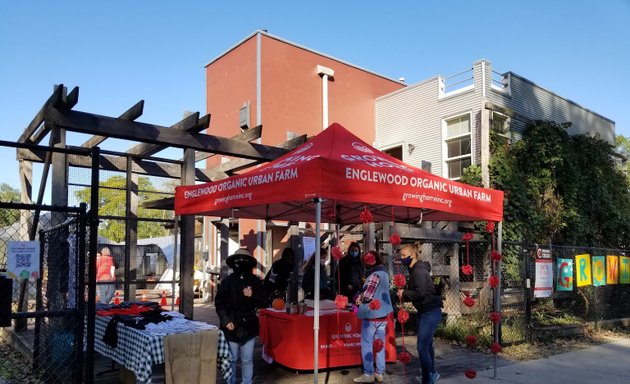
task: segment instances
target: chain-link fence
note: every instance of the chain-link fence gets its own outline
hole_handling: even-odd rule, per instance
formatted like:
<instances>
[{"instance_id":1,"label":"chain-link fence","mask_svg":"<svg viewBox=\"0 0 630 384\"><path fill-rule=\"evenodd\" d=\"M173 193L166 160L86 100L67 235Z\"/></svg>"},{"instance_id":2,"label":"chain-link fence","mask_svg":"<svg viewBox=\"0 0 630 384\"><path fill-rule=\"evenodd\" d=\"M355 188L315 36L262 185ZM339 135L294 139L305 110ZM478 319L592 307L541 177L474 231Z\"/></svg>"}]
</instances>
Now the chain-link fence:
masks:
<instances>
[{"instance_id":1,"label":"chain-link fence","mask_svg":"<svg viewBox=\"0 0 630 384\"><path fill-rule=\"evenodd\" d=\"M587 323L598 325L620 319L630 317L630 306L626 305L630 297L630 284L623 279L627 272L621 264L627 250L590 247L581 247L529 244L509 242L504 245L504 257L507 257L503 273L509 275L508 281L521 281L523 285L522 293L523 305L524 332L527 338L539 338L557 334L571 334L571 329L580 334ZM579 287L577 280L582 280L586 283ZM542 278L550 272L553 278ZM511 288L504 285L504 291Z\"/></svg>"},{"instance_id":2,"label":"chain-link fence","mask_svg":"<svg viewBox=\"0 0 630 384\"><path fill-rule=\"evenodd\" d=\"M85 204L78 208L64 208L12 203L0 203L0 210L9 220L0 229L0 268L3 272L1 297L3 302L0 341L2 355L0 359L0 376L5 380L12 383L44 382L49 383L82 383L85 294L85 266L86 222Z\"/></svg>"}]
</instances>

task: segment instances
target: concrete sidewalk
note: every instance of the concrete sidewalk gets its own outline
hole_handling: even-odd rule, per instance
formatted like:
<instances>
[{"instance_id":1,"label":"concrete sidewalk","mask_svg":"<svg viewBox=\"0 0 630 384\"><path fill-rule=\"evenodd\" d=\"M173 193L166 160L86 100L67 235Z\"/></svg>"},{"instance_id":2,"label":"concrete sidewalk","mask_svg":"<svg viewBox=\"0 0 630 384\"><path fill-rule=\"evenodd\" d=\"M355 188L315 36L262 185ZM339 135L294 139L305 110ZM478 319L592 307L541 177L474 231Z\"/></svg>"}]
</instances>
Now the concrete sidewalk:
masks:
<instances>
[{"instance_id":1,"label":"concrete sidewalk","mask_svg":"<svg viewBox=\"0 0 630 384\"><path fill-rule=\"evenodd\" d=\"M630 339L622 340L590 348L557 355L547 358L498 367L495 374L494 369L478 372L476 378L472 380L466 378L463 374L456 376L439 380L439 384L454 384L458 383L477 384L494 384L498 383L521 384L558 383L585 384L597 383L608 384L625 384L630 383Z\"/></svg>"}]
</instances>

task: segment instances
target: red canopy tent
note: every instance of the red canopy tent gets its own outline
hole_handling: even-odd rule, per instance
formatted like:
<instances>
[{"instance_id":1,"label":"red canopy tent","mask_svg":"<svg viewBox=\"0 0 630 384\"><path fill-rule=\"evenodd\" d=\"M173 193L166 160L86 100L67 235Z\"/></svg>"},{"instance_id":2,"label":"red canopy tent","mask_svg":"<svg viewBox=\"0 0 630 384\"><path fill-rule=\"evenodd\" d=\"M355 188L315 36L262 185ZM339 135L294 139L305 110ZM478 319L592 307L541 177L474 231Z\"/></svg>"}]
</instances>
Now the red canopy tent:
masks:
<instances>
[{"instance_id":1,"label":"red canopy tent","mask_svg":"<svg viewBox=\"0 0 630 384\"><path fill-rule=\"evenodd\" d=\"M198 185L177 187L175 198L175 213L179 215L192 214L224 217L313 222L315 218L317 231L322 222L350 224L364 221L366 209L371 214L373 222L397 221L402 222L415 222L427 220L474 221L480 220L501 221L503 214L503 192L471 186L442 178L409 165L375 149L338 124L334 123L309 141L282 157L248 172L219 181ZM319 280L315 278L314 361L315 382L317 384L319 312ZM319 276L320 256L320 237L316 235L315 276Z\"/></svg>"},{"instance_id":2,"label":"red canopy tent","mask_svg":"<svg viewBox=\"0 0 630 384\"><path fill-rule=\"evenodd\" d=\"M361 223L361 211L368 208L375 222L392 221L411 222L425 220L475 221L480 220L501 221L503 212L503 192L475 187L442 178L409 165L377 150L367 144L340 125L335 123L300 147L282 157L253 170L227 179L200 185L177 187L175 199L175 214L203 214L224 217L295 221L313 221L317 197L322 200L322 222Z\"/></svg>"}]
</instances>

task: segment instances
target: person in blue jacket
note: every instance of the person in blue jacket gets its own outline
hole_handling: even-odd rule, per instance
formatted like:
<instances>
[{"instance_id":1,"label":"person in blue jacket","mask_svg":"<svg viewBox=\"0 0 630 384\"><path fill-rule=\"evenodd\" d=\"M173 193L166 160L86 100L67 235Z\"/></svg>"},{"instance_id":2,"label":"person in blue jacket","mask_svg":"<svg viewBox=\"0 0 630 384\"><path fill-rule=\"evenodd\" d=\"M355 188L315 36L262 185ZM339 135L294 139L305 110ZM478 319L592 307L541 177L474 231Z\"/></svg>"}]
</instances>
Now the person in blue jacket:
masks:
<instances>
[{"instance_id":1,"label":"person in blue jacket","mask_svg":"<svg viewBox=\"0 0 630 384\"><path fill-rule=\"evenodd\" d=\"M394 311L390 294L390 287L389 276L383 265L382 257L375 251L370 251L363 256L363 264L369 274L359 293L356 303L358 307L357 317L362 318L361 343L361 351L364 374L352 380L357 383L365 383L382 382L385 369L385 353L387 316ZM381 340L383 348L374 355L374 342L377 339Z\"/></svg>"}]
</instances>

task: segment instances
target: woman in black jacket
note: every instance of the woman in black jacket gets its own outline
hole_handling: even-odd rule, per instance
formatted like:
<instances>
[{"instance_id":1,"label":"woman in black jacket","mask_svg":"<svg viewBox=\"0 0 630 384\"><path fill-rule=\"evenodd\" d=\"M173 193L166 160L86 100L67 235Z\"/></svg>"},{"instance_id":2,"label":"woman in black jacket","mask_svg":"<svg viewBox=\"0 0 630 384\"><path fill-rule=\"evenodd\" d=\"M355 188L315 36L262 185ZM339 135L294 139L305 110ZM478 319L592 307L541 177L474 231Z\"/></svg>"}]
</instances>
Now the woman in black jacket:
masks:
<instances>
[{"instance_id":1,"label":"woman in black jacket","mask_svg":"<svg viewBox=\"0 0 630 384\"><path fill-rule=\"evenodd\" d=\"M253 354L255 338L259 333L259 322L256 313L256 309L267 307L268 301L263 282L260 278L253 274L253 269L258 264L247 249L240 249L226 259L226 263L234 272L221 281L215 299L216 312L220 320L220 327L229 343L230 350L232 357L232 374L230 384L236 383L236 362L240 353L241 363L242 383L251 384L253 377Z\"/></svg>"},{"instance_id":2,"label":"woman in black jacket","mask_svg":"<svg viewBox=\"0 0 630 384\"><path fill-rule=\"evenodd\" d=\"M440 376L435 369L433 339L435 331L441 320L442 297L436 292L431 273L431 266L429 262L420 260L421 249L417 244L405 244L400 249L400 263L409 267L409 276L406 288L398 290L398 296L405 301L410 301L417 310L417 349L421 367L421 383L435 383Z\"/></svg>"}]
</instances>

